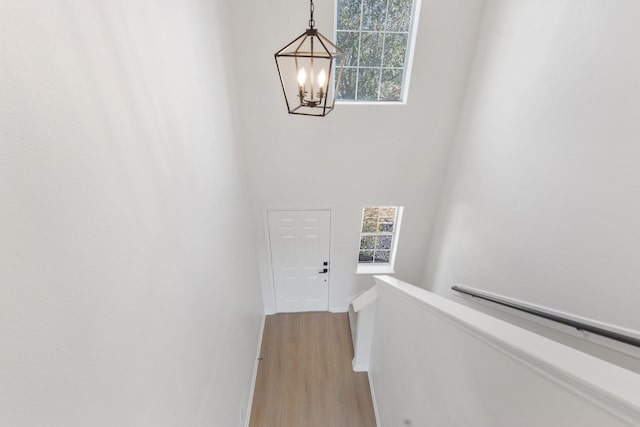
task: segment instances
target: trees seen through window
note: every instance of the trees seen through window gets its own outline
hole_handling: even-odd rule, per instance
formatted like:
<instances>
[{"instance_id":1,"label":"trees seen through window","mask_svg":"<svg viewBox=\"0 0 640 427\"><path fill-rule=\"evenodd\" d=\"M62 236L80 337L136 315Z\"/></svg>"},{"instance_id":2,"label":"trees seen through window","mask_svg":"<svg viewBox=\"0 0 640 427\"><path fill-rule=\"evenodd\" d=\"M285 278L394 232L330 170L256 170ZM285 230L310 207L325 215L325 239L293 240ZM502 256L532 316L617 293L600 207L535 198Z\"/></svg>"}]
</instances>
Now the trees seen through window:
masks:
<instances>
[{"instance_id":1,"label":"trees seen through window","mask_svg":"<svg viewBox=\"0 0 640 427\"><path fill-rule=\"evenodd\" d=\"M346 57L337 98L341 100L362 101L402 101L410 39L414 6L414 0L338 0L336 44L345 52Z\"/></svg>"}]
</instances>

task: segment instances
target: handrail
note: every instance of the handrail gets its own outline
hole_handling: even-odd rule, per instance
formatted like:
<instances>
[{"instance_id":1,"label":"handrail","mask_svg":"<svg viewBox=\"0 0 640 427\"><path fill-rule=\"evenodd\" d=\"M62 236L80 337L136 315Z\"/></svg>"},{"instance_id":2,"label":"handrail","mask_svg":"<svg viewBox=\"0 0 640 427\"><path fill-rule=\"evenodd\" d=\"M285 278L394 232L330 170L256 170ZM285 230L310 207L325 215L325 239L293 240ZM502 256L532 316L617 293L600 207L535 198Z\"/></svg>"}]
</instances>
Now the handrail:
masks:
<instances>
[{"instance_id":1,"label":"handrail","mask_svg":"<svg viewBox=\"0 0 640 427\"><path fill-rule=\"evenodd\" d=\"M579 321L521 304L507 298L495 296L491 296L459 285L451 286L452 290L477 298L488 301L520 311L560 323L574 328L578 330L592 333L636 347L640 347L640 339L591 324Z\"/></svg>"}]
</instances>

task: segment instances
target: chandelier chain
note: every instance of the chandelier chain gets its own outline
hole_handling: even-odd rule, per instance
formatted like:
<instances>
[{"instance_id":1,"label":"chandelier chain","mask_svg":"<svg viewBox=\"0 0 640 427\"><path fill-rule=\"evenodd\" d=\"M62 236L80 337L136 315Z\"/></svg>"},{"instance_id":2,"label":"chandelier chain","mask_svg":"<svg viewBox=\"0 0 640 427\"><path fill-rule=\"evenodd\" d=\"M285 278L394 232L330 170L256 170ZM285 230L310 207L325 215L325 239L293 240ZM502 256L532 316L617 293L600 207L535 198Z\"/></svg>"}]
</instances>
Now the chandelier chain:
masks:
<instances>
[{"instance_id":1,"label":"chandelier chain","mask_svg":"<svg viewBox=\"0 0 640 427\"><path fill-rule=\"evenodd\" d=\"M314 12L314 5L313 0L310 0L310 16L309 25L310 29L313 29L315 27Z\"/></svg>"}]
</instances>

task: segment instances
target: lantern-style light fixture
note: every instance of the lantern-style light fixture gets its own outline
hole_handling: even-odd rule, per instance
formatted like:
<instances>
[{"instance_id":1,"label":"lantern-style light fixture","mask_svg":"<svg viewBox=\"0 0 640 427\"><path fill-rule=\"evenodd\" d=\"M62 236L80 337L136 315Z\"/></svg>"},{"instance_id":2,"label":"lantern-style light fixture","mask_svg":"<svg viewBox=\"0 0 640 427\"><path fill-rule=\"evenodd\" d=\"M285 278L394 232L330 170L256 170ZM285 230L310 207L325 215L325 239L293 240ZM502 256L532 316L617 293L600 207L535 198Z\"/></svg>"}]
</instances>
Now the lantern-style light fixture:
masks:
<instances>
[{"instance_id":1,"label":"lantern-style light fixture","mask_svg":"<svg viewBox=\"0 0 640 427\"><path fill-rule=\"evenodd\" d=\"M314 10L314 2L310 0L310 13L309 28L302 34L275 54L275 58L289 114L296 114L316 116L324 116L333 110L342 70L344 53L332 42L315 29ZM334 74L337 70L337 75L334 82Z\"/></svg>"}]
</instances>

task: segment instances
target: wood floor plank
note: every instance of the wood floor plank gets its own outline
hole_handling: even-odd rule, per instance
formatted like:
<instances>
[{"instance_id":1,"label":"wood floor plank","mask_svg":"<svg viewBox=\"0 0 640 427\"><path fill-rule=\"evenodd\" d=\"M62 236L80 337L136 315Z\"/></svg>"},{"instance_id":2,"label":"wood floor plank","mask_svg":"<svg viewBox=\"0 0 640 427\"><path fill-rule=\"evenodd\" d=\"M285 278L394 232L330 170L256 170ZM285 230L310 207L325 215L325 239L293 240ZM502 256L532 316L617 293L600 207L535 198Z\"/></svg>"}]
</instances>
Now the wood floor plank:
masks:
<instances>
[{"instance_id":1,"label":"wood floor plank","mask_svg":"<svg viewBox=\"0 0 640 427\"><path fill-rule=\"evenodd\" d=\"M292 313L267 316L255 389L250 423L250 427L376 427L367 374L352 372L353 350L347 313Z\"/></svg>"}]
</instances>

